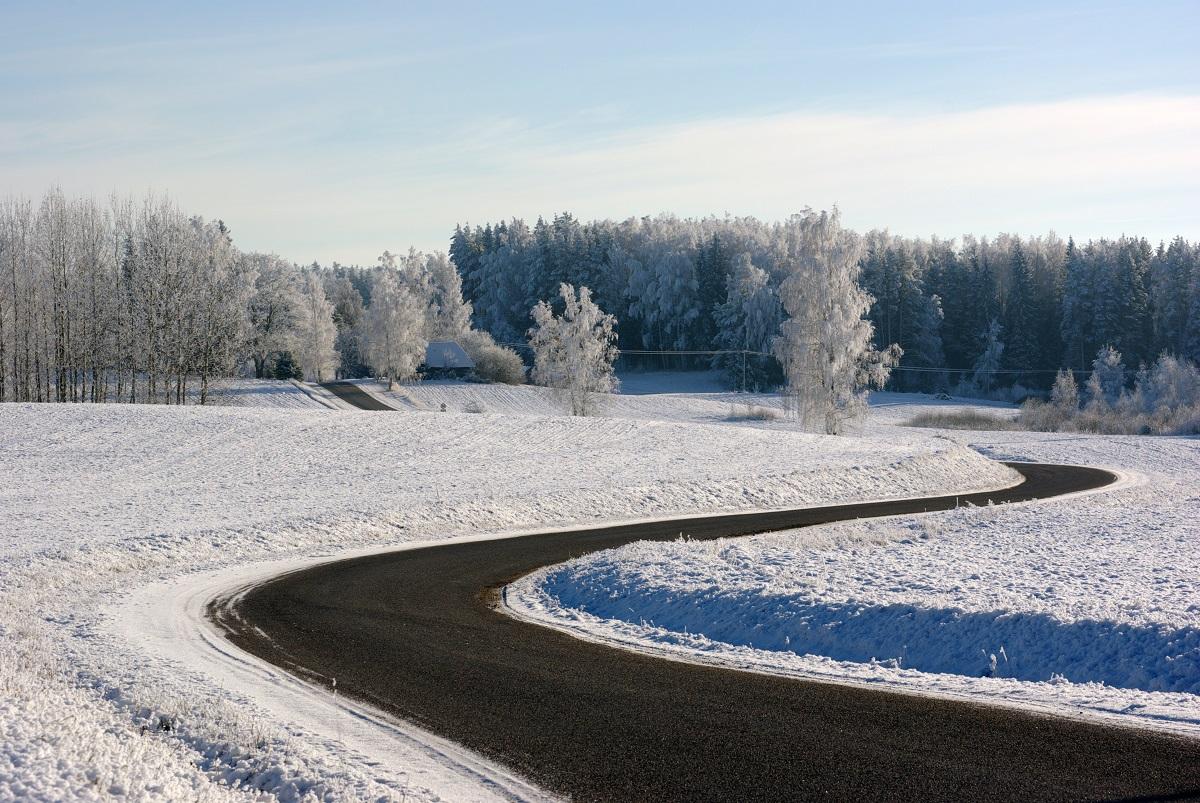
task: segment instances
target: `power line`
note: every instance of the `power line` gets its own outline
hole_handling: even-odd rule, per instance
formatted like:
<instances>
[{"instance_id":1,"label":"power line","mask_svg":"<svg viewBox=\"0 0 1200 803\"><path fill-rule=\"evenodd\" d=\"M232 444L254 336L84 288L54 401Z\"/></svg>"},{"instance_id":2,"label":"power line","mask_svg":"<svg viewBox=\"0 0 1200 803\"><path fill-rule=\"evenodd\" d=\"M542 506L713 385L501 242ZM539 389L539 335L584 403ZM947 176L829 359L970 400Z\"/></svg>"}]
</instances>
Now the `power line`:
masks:
<instances>
[{"instance_id":1,"label":"power line","mask_svg":"<svg viewBox=\"0 0 1200 803\"><path fill-rule=\"evenodd\" d=\"M1057 374L1060 370L1068 371L1077 376L1085 376L1089 374L1087 370L1064 368L995 369L907 366L893 366L890 370L920 373L961 373L998 375ZM618 356L703 356L736 355L773 357L773 353L760 351L731 349L721 350L660 350L638 349L618 349ZM502 346L531 350L529 343L501 343Z\"/></svg>"}]
</instances>

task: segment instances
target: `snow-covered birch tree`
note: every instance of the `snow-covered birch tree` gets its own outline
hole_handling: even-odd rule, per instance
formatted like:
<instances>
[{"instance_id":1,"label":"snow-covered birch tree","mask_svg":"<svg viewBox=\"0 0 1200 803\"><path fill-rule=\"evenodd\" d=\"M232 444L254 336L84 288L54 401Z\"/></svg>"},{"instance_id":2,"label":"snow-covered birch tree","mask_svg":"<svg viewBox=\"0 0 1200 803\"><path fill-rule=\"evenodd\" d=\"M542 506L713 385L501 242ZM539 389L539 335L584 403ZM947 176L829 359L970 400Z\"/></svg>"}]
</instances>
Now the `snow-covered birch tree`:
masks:
<instances>
[{"instance_id":1,"label":"snow-covered birch tree","mask_svg":"<svg viewBox=\"0 0 1200 803\"><path fill-rule=\"evenodd\" d=\"M774 343L774 351L782 366L786 380L785 393L790 411L806 426L833 435L841 434L847 424L859 419L866 410L868 386L882 387L901 352L895 344L879 351L872 348L873 327L866 317L873 300L858 284L861 244L854 233L841 229L837 210L795 216L785 225L784 253L780 261L787 274L780 287L780 298L787 316Z\"/></svg>"},{"instance_id":2,"label":"snow-covered birch tree","mask_svg":"<svg viewBox=\"0 0 1200 803\"><path fill-rule=\"evenodd\" d=\"M597 394L611 393L618 385L613 366L618 353L616 345L615 317L602 311L591 299L591 290L581 286L578 291L564 282L560 287L560 295L564 303L564 312L558 317L547 302L540 300L530 313L536 325L529 330L530 344L534 352L533 381L538 384L558 389L572 415L587 416L597 410Z\"/></svg>"},{"instance_id":3,"label":"snow-covered birch tree","mask_svg":"<svg viewBox=\"0 0 1200 803\"><path fill-rule=\"evenodd\" d=\"M297 320L293 351L308 381L322 382L333 378L339 363L339 356L336 349L337 329L333 319L334 307L327 299L321 278L315 271L307 271L304 276L301 308Z\"/></svg>"},{"instance_id":4,"label":"snow-covered birch tree","mask_svg":"<svg viewBox=\"0 0 1200 803\"><path fill-rule=\"evenodd\" d=\"M424 334L425 328L426 304L408 288L397 281L395 271L385 267L377 271L371 294L371 302L366 315L366 358L376 375L387 379L389 388L398 380L403 381L414 376L423 358L427 342Z\"/></svg>"},{"instance_id":5,"label":"snow-covered birch tree","mask_svg":"<svg viewBox=\"0 0 1200 803\"><path fill-rule=\"evenodd\" d=\"M256 275L255 291L249 302L249 351L254 363L256 378L266 377L268 364L272 354L291 350L293 338L303 301L300 294L297 272L294 266L274 254L247 254L244 258Z\"/></svg>"}]
</instances>

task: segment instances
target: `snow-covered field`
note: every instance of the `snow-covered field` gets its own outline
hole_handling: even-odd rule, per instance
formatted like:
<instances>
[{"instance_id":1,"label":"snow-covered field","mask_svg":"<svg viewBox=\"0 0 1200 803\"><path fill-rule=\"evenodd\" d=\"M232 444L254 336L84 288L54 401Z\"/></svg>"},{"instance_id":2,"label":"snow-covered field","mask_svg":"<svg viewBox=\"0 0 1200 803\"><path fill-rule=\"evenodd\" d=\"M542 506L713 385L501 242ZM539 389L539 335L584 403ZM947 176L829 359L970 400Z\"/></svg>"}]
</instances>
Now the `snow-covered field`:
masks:
<instances>
[{"instance_id":1,"label":"snow-covered field","mask_svg":"<svg viewBox=\"0 0 1200 803\"><path fill-rule=\"evenodd\" d=\"M225 381L218 384L213 394L213 402L214 406L262 407L290 409L309 409L328 406L319 401L325 394L319 390L296 382L272 380L239 379Z\"/></svg>"},{"instance_id":2,"label":"snow-covered field","mask_svg":"<svg viewBox=\"0 0 1200 803\"><path fill-rule=\"evenodd\" d=\"M0 799L226 799L268 793L281 799L483 799L536 794L501 770L399 723L371 720L336 696L305 686L226 648L198 623L206 593L286 567L357 551L578 523L915 495L1003 486L1014 481L1012 473L969 449L916 430L889 431L883 440L833 439L798 433L785 421L724 422L735 399L715 393L646 395L614 398L613 417L571 419L558 416L536 389L432 385L401 389L415 400L408 415L335 411L293 385L248 383L227 389L225 401L257 406L179 407L59 405L0 405ZM496 406L481 414L423 413L454 397L463 405Z\"/></svg>"},{"instance_id":3,"label":"snow-covered field","mask_svg":"<svg viewBox=\"0 0 1200 803\"><path fill-rule=\"evenodd\" d=\"M600 414L604 417L714 424L739 423L761 424L744 415L748 405L767 408L782 416L782 402L775 394L735 394L707 388L716 381L706 372L688 380L686 385L697 390L685 393L661 391L671 378L660 374L634 374L622 380L624 390L635 390L610 396L601 407ZM448 412L483 413L525 416L557 416L562 414L562 408L551 389L531 386L487 385L445 381L434 381L395 386L391 391L376 381L361 381L360 385L399 410L440 411L443 404Z\"/></svg>"},{"instance_id":4,"label":"snow-covered field","mask_svg":"<svg viewBox=\"0 0 1200 803\"><path fill-rule=\"evenodd\" d=\"M1200 439L1117 437L1017 432L940 432L997 459L1074 463L1115 468L1125 478L1118 488L1068 499L843 524L720 542L641 543L589 556L536 573L510 587L507 600L517 614L581 635L686 660L713 661L753 669L982 700L1200 735ZM895 426L938 405L880 393L867 434L885 439L914 430Z\"/></svg>"}]
</instances>

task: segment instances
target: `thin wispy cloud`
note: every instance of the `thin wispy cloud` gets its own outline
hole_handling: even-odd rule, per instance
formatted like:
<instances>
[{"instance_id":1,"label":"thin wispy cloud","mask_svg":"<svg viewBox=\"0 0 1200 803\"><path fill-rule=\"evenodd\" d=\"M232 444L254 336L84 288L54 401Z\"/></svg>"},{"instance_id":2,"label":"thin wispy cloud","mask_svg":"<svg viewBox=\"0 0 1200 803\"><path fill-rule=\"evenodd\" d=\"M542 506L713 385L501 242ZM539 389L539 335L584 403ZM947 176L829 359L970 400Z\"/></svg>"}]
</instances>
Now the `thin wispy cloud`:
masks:
<instances>
[{"instance_id":1,"label":"thin wispy cloud","mask_svg":"<svg viewBox=\"0 0 1200 803\"><path fill-rule=\"evenodd\" d=\"M293 16L254 8L158 9L152 14L81 13L61 21L31 10L2 20L19 33L0 57L0 191L39 196L54 181L79 194L168 190L190 210L229 221L241 247L276 251L298 260L371 261L383 248L444 247L455 222L553 214L566 208L584 216L725 213L781 217L807 206L841 205L847 221L860 228L883 226L912 234L1057 230L1082 236L1115 235L1133 227L1146 236L1200 235L1186 210L1200 208L1197 179L1199 71L1186 32L1195 13L1184 4L1163 3L1157 16L1086 3L919 15L884 7L852 11L776 8L769 14L699 9L687 15L620 7L518 14L488 6L396 12L382 8ZM1122 44L1152 37L1157 47L1134 57Z\"/></svg>"}]
</instances>

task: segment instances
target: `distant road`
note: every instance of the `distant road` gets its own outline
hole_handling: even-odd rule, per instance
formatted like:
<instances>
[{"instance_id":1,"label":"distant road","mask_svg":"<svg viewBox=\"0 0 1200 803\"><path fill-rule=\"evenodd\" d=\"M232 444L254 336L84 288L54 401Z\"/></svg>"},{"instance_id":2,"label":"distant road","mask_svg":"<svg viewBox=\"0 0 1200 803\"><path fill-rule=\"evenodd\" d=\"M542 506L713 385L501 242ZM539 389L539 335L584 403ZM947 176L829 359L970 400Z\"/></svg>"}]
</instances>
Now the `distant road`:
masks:
<instances>
[{"instance_id":1,"label":"distant road","mask_svg":"<svg viewBox=\"0 0 1200 803\"><path fill-rule=\"evenodd\" d=\"M330 391L346 402L362 410L377 411L395 411L396 409L384 403L366 392L356 385L350 382L331 382L329 383L321 383L321 387Z\"/></svg>"},{"instance_id":2,"label":"distant road","mask_svg":"<svg viewBox=\"0 0 1200 803\"><path fill-rule=\"evenodd\" d=\"M712 539L848 519L1041 498L1109 484L1113 475L1087 467L1012 464L1027 479L1016 488L987 493L776 512L700 517L437 546L336 562L277 578L209 610L237 645L286 669L310 678L336 678L338 690L471 748L574 800L1028 800L1181 799L1200 794L1200 741L965 703L674 662L597 644L511 618L496 610L498 588L539 567L639 539Z\"/></svg>"}]
</instances>

